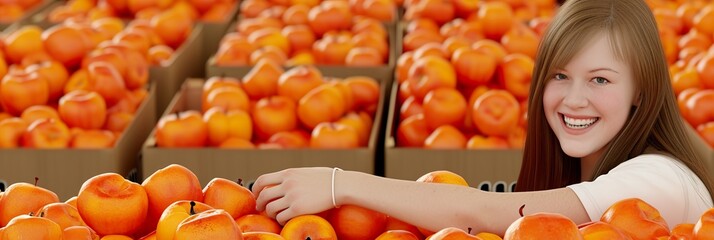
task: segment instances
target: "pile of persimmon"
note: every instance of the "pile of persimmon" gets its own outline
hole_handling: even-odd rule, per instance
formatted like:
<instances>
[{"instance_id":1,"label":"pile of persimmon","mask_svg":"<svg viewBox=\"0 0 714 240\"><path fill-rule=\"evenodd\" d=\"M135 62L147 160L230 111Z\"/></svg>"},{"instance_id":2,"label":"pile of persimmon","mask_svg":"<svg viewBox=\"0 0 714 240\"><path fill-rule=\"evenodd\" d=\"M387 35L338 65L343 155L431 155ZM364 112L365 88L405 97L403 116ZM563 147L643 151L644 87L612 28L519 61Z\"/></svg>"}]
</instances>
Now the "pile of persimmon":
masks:
<instances>
[{"instance_id":1,"label":"pile of persimmon","mask_svg":"<svg viewBox=\"0 0 714 240\"><path fill-rule=\"evenodd\" d=\"M45 1L41 0L9 0L0 2L0 23L9 24L14 22L18 20L26 14L30 10L41 5Z\"/></svg>"},{"instance_id":2,"label":"pile of persimmon","mask_svg":"<svg viewBox=\"0 0 714 240\"><path fill-rule=\"evenodd\" d=\"M198 20L199 12L186 2L181 1L174 4L173 1L165 1L168 7L162 8L151 7L152 1L130 1L133 5L148 4L140 6L148 8L135 18L125 30L123 22L112 6L119 4L127 5L126 0L100 2L96 3L92 0L72 0L61 6L54 8L51 13L63 12L62 18L50 13L50 20L55 21L77 22L89 25L96 29L101 29L101 25L110 28L111 38L117 38L131 44L144 55L148 57L151 66L165 66L169 64L175 51L188 39L192 32L194 22ZM90 14L96 11L105 11L112 14ZM89 16L77 9L89 9ZM219 4L214 7L224 9L225 5ZM64 12L69 10L72 14Z\"/></svg>"},{"instance_id":3,"label":"pile of persimmon","mask_svg":"<svg viewBox=\"0 0 714 240\"><path fill-rule=\"evenodd\" d=\"M101 174L88 179L82 186L78 195L69 199L65 202L60 202L56 194L46 189L26 183L17 183L9 186L6 192L0 194L0 239L18 239L14 236L21 236L25 239L100 239L149 239L195 239L198 235L215 237L212 239L240 239L241 231L238 226L276 228L280 227L274 220L255 213L255 198L249 190L235 182L226 179L216 178L206 184L205 188L201 189L201 184L193 172L180 165L170 165L153 173L141 185L129 181L114 173Z\"/></svg>"},{"instance_id":4,"label":"pile of persimmon","mask_svg":"<svg viewBox=\"0 0 714 240\"><path fill-rule=\"evenodd\" d=\"M225 22L228 18L238 2L235 0L71 0L50 10L46 20L52 23L58 23L68 19L83 19L96 20L101 18L110 17L150 20L156 16L163 15L168 10L174 10L188 16L192 21L213 22ZM161 17L179 26L185 25L184 19L178 17L173 14Z\"/></svg>"},{"instance_id":5,"label":"pile of persimmon","mask_svg":"<svg viewBox=\"0 0 714 240\"><path fill-rule=\"evenodd\" d=\"M380 94L379 82L369 77L350 77L343 79L333 79L325 77L314 66L299 66L286 71L273 61L261 60L241 80L228 77L213 77L207 80L203 86L200 111L188 110L162 117L158 122L155 135L158 147L213 147L236 148L349 148L366 147L369 139Z\"/></svg>"},{"instance_id":6,"label":"pile of persimmon","mask_svg":"<svg viewBox=\"0 0 714 240\"><path fill-rule=\"evenodd\" d=\"M492 15L503 19L513 17L523 22L527 22L534 18L541 16L553 16L556 9L556 0L493 0L487 1L455 0L448 1L432 0L398 0L405 9L404 19L409 21L424 18L432 20L440 25L447 23L457 18L466 19L477 18L480 10L484 2L502 2L508 4L512 10L499 12L504 15Z\"/></svg>"},{"instance_id":7,"label":"pile of persimmon","mask_svg":"<svg viewBox=\"0 0 714 240\"><path fill-rule=\"evenodd\" d=\"M714 36L714 4L707 1L657 1L651 0L649 3L657 21L660 32L660 36L667 59L673 88L677 95L680 111L685 120L689 123L710 146L714 147L714 47L712 43Z\"/></svg>"},{"instance_id":8,"label":"pile of persimmon","mask_svg":"<svg viewBox=\"0 0 714 240\"><path fill-rule=\"evenodd\" d=\"M32 25L23 27L3 37L2 59L0 57L0 73L3 77L0 83L0 102L2 106L0 126L0 147L7 148L19 147L42 148L97 148L112 147L121 134L132 121L137 109L147 94L149 61L162 61L151 51L156 47L166 46L161 44L177 39L163 37L158 28L146 21L136 20L126 24L118 18L103 18L92 21L67 21L44 30Z\"/></svg>"},{"instance_id":9,"label":"pile of persimmon","mask_svg":"<svg viewBox=\"0 0 714 240\"><path fill-rule=\"evenodd\" d=\"M328 16L335 16L329 5L321 5L326 1L314 0L248 0L243 2L240 10L242 17L246 18L267 17L283 17L283 22L287 24L296 23L304 24L307 23L312 24L323 23L334 24L327 22L318 22ZM355 0L347 1L337 0L348 4L350 15L370 18L385 22L391 22L395 20L397 12L397 2L390 0ZM308 17L310 11L314 11L319 16ZM318 11L313 9L320 6L329 8ZM297 5L302 5L304 6L292 8Z\"/></svg>"},{"instance_id":10,"label":"pile of persimmon","mask_svg":"<svg viewBox=\"0 0 714 240\"><path fill-rule=\"evenodd\" d=\"M436 14L437 9L452 9L443 13L452 13L467 1L440 1L423 0L408 2L406 18L414 18L405 24L402 53L398 58L395 75L399 85L398 97L399 121L396 130L396 144L400 147L418 147L442 149L520 148L524 145L526 120L526 104L536 52L540 37L556 8L554 1L536 1L527 3L519 1L497 1L479 2L466 18L443 19L442 11ZM445 14L452 17L463 17L463 14Z\"/></svg>"},{"instance_id":11,"label":"pile of persimmon","mask_svg":"<svg viewBox=\"0 0 714 240\"><path fill-rule=\"evenodd\" d=\"M140 184L131 182L114 173L101 174L87 180L80 189L78 195L60 203L56 194L35 184L21 183L11 184L4 193L0 191L0 239L13 240L19 235L26 239L116 239L225 239L272 240L336 239L419 240L472 239L476 240L563 239L623 240L636 239L714 239L714 208L704 212L696 223L682 223L670 228L657 209L639 199L624 199L615 203L607 209L599 220L577 225L571 220L560 214L529 211L528 205L514 210L523 216L510 225L503 236L487 232L477 232L472 229L483 229L483 226L471 226L447 227L434 232L421 228L379 212L352 205L345 205L316 214L295 217L282 226L264 212L257 212L255 195L240 183L221 178L213 178L204 188L194 173L183 166L173 164L155 172ZM451 184L469 187L465 179L455 173L447 171L432 171L415 181L445 184Z\"/></svg>"},{"instance_id":12,"label":"pile of persimmon","mask_svg":"<svg viewBox=\"0 0 714 240\"><path fill-rule=\"evenodd\" d=\"M388 33L384 23L395 20L396 4L390 0L336 0L326 1L302 0L287 1L283 0L247 0L241 6L241 15L233 32L227 34L222 40L215 56L215 66L241 66L254 65L261 59L270 59L281 65L291 66L316 64L321 65L370 66L384 66L389 60L389 42Z\"/></svg>"}]
</instances>

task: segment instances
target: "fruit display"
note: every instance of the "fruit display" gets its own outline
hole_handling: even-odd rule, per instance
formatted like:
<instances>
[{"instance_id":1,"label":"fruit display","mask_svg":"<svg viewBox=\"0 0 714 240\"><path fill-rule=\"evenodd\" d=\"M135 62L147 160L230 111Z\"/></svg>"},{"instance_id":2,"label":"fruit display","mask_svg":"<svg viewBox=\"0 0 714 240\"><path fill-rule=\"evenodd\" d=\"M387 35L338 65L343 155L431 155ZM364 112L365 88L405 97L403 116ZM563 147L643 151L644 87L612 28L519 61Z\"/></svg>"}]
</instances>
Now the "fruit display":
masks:
<instances>
[{"instance_id":1,"label":"fruit display","mask_svg":"<svg viewBox=\"0 0 714 240\"><path fill-rule=\"evenodd\" d=\"M525 139L526 105L535 55L543 26L539 24L551 18L556 6L554 2L520 5L497 2L487 2L478 6L478 11L469 10L456 1L452 3L423 0L406 8L402 53L397 62L395 73L399 91L397 95L395 139L396 147L418 147L430 149L497 149L522 148ZM454 19L455 12L472 12L466 16ZM437 9L451 9L437 14Z\"/></svg>"},{"instance_id":2,"label":"fruit display","mask_svg":"<svg viewBox=\"0 0 714 240\"><path fill-rule=\"evenodd\" d=\"M656 2L651 5L660 30L660 36L667 59L673 88L677 95L680 111L683 117L711 147L714 147L714 118L712 114L711 102L714 85L714 48L712 44L714 29L712 22L714 18L714 6L701 1L694 1L677 4L670 2Z\"/></svg>"},{"instance_id":3,"label":"fruit display","mask_svg":"<svg viewBox=\"0 0 714 240\"><path fill-rule=\"evenodd\" d=\"M194 21L209 22L222 22L229 16L238 3L236 0L191 0L187 1L165 0L69 0L64 3L56 4L47 11L45 21L52 23L59 23L69 19L71 20L84 19L95 20L107 17L116 17L129 19L152 20L155 16L162 15L168 15L163 18L169 18L177 20L176 25L181 27L183 23L181 18L175 18L175 13L179 12Z\"/></svg>"},{"instance_id":4,"label":"fruit display","mask_svg":"<svg viewBox=\"0 0 714 240\"><path fill-rule=\"evenodd\" d=\"M380 85L376 80L368 77L353 77L342 79L326 79L315 67L303 66L284 71L281 67L270 61L261 61L241 80L229 77L213 77L208 79L202 87L200 102L201 109L187 109L161 117L156 127L155 135L157 147L168 148L195 147L254 148L314 148L343 149L367 147L380 97Z\"/></svg>"},{"instance_id":5,"label":"fruit display","mask_svg":"<svg viewBox=\"0 0 714 240\"><path fill-rule=\"evenodd\" d=\"M164 46L157 46L150 50L153 56L168 56L169 52L178 50L178 40L190 38L190 30L195 27L195 23L200 23L202 31L198 36L202 38L204 52L199 50L199 56L194 56L204 62L217 49L217 43L226 30L237 13L239 1L233 0L193 0L189 1L167 0L69 0L52 2L47 8L39 13L33 18L33 22L43 26L50 26L63 21L76 21L95 20L109 17L121 19L127 21L136 20L147 21L152 25L156 25L157 33L162 35L167 40L162 44L170 46L172 50ZM203 68L202 66L187 76L176 77L182 80L186 77L202 77ZM165 107L169 102L163 103L162 91L159 87L159 107ZM180 85L180 83L175 86L167 86L174 91L166 98L170 98ZM167 66L158 62L151 62L157 66ZM162 71L161 75L169 74ZM188 67L198 65L193 64Z\"/></svg>"},{"instance_id":6,"label":"fruit display","mask_svg":"<svg viewBox=\"0 0 714 240\"><path fill-rule=\"evenodd\" d=\"M114 39L103 39L95 37L91 40L95 41L112 40L116 42L125 42L147 57L152 66L167 66L176 51L189 37L193 29L194 22L198 20L197 11L192 5L177 4L166 7L160 11L149 4L143 7L155 9L151 13L140 15L130 21L126 21L121 17L126 17L123 11L106 2L98 3L92 0L72 0L63 5L51 7L49 15L49 24L66 23L85 25L94 31L98 31ZM97 14L100 10L108 14Z\"/></svg>"},{"instance_id":7,"label":"fruit display","mask_svg":"<svg viewBox=\"0 0 714 240\"><path fill-rule=\"evenodd\" d=\"M123 22L113 19L103 19L103 21L63 23L44 30L36 26L28 25L10 33L4 40L5 48L1 65L5 70L0 89L0 101L6 114L13 116L0 123L1 128L6 129L1 147L56 148L110 148L131 122L138 108L148 94L148 72L149 64L146 55L149 45L149 37L153 32L146 31L138 24L123 28Z\"/></svg>"},{"instance_id":8,"label":"fruit display","mask_svg":"<svg viewBox=\"0 0 714 240\"><path fill-rule=\"evenodd\" d=\"M135 165L136 155L155 121L156 103L154 90L149 88L149 76L153 69L162 69L167 67L150 68L150 61L158 63L168 61L172 66L180 57L180 52L158 57L152 53L151 49L158 46L174 49L165 44L169 39L161 36L181 36L192 29L192 24L168 29L144 20L126 22L117 18L104 18L96 20L69 20L45 29L30 24L7 32L3 39L3 56L0 67L4 76L0 88L1 115L8 119L2 120L2 147L11 149L0 152L3 167L0 171L3 180L12 183L21 181L29 176L39 176L47 181L47 185L63 196L70 194L68 188L77 188L85 178L103 171L111 171L126 175ZM37 170L43 168L51 169L55 165L61 169L77 173L69 176ZM71 163L81 166L91 164L95 166L76 169L63 166ZM29 150L33 148L54 149L52 154ZM186 39L172 37L176 45L183 46ZM82 148L83 152L73 152L71 148ZM61 159L62 164L54 164L54 158ZM97 158L105 161L97 165Z\"/></svg>"},{"instance_id":9,"label":"fruit display","mask_svg":"<svg viewBox=\"0 0 714 240\"><path fill-rule=\"evenodd\" d=\"M285 71L282 67L270 61L262 60L241 79L229 77L212 77L206 80L189 79L160 119L150 137L144 144L142 167L144 173L150 173L170 163L177 163L189 166L200 166L195 171L201 181L207 181L216 176L231 178L239 175L246 179L256 179L260 172L276 171L291 167L308 166L335 166L373 174L375 168L376 148L383 108L386 85L385 81L362 76L339 78L325 76L314 66L298 66Z\"/></svg>"},{"instance_id":10,"label":"fruit display","mask_svg":"<svg viewBox=\"0 0 714 240\"><path fill-rule=\"evenodd\" d=\"M233 1L222 1L208 4L213 8L207 9L200 7L206 3L179 1L122 1L74 0L54 3L36 17L34 22L41 26L51 26L59 22L65 22L86 24L95 29L108 29L114 41L122 41L128 43L146 57L150 66L148 74L156 78L161 77L163 81L155 81L157 85L157 115L162 112L182 83L188 77L197 77L202 76L203 66L194 63L196 59L202 60L206 58L201 49L206 46L213 46L216 41L211 41L217 32L223 33L227 27L237 7L237 3Z\"/></svg>"},{"instance_id":11,"label":"fruit display","mask_svg":"<svg viewBox=\"0 0 714 240\"><path fill-rule=\"evenodd\" d=\"M525 145L527 118L527 101L536 50L542 33L558 7L554 1L493 1L479 2L476 10L472 10L469 1L421 1L404 1L405 9L404 20L397 30L398 34L403 35L396 64L388 114L385 147L385 176L402 179L412 179L428 169L447 169L467 177L471 184L488 191L510 191L514 186L520 167L521 149Z\"/></svg>"},{"instance_id":12,"label":"fruit display","mask_svg":"<svg viewBox=\"0 0 714 240\"><path fill-rule=\"evenodd\" d=\"M550 213L522 214L530 206L523 206L518 217L503 235L482 231L485 226L466 226L426 229L372 210L350 205L293 218L283 226L264 212L255 212L256 200L248 184L263 174L295 167L334 167L426 183L452 184L496 192L514 191L525 143L529 87L538 45L560 2L555 0L153 0L0 0L0 24L17 22L0 35L0 186L10 183L7 189L0 188L0 240L24 238L37 239L438 239L714 239L714 208L702 213L700 221L669 226L654 207L639 199L623 199L610 207L599 220L578 225L566 216ZM714 6L703 0L647 0L656 18L681 116L711 148L705 159L714 158ZM29 24L20 19L39 10Z\"/></svg>"},{"instance_id":13,"label":"fruit display","mask_svg":"<svg viewBox=\"0 0 714 240\"><path fill-rule=\"evenodd\" d=\"M184 166L172 164L154 172L140 184L128 181L117 174L109 173L100 174L87 179L79 190L78 195L63 202L54 193L35 184L17 183L12 185L4 192L0 192L0 239L18 239L23 238L56 240L65 239L155 239L330 239L440 239L568 239L711 239L714 235L714 208L704 212L696 223L683 223L673 227L671 231L657 209L637 198L624 199L613 204L605 211L599 220L578 225L568 218L560 214L541 212L523 215L524 205L518 210L521 216L510 225L502 236L493 233L473 231L484 227L472 226L467 229L448 227L432 232L372 210L352 205L346 205L316 214L295 217L282 226L263 212L255 212L256 199L251 191L237 182L222 178L214 178L203 187L195 174ZM424 175L416 181L468 186L462 176L446 171L434 171Z\"/></svg>"},{"instance_id":14,"label":"fruit display","mask_svg":"<svg viewBox=\"0 0 714 240\"><path fill-rule=\"evenodd\" d=\"M208 63L218 66L240 66L255 65L259 60L267 58L282 66L316 65L339 65L357 67L370 67L386 65L390 62L391 41L388 27L396 18L396 4L389 0L349 1L344 0L328 1L287 1L247 0L241 6L240 19L230 32L224 36L213 60Z\"/></svg>"}]
</instances>

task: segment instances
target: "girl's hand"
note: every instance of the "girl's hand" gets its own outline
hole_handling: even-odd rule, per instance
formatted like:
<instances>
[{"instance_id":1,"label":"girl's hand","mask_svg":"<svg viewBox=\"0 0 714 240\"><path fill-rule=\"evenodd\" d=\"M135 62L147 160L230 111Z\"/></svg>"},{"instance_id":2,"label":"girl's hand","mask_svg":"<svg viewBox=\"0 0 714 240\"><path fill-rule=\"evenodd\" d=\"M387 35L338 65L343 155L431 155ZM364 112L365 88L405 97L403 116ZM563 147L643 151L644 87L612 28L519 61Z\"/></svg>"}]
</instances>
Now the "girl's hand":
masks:
<instances>
[{"instance_id":1,"label":"girl's hand","mask_svg":"<svg viewBox=\"0 0 714 240\"><path fill-rule=\"evenodd\" d=\"M315 167L313 168L300 168L288 169L277 172L262 175L254 183L252 189L256 198L256 210L261 211L265 210L267 215L276 219L282 226L291 218L302 215L318 213L333 208L332 199L331 187L332 168ZM339 175L340 171L335 174Z\"/></svg>"}]
</instances>

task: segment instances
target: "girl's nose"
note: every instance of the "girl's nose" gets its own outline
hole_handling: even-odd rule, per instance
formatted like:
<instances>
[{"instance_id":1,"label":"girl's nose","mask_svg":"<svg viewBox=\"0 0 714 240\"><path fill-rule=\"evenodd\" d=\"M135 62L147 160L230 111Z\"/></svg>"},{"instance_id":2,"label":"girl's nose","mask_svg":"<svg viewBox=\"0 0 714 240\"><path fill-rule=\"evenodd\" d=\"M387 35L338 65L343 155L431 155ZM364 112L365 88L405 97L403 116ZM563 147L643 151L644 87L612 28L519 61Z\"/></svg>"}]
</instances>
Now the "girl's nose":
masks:
<instances>
[{"instance_id":1,"label":"girl's nose","mask_svg":"<svg viewBox=\"0 0 714 240\"><path fill-rule=\"evenodd\" d=\"M582 86L582 84L574 83L570 85L570 87L565 89L566 91L564 94L563 104L567 107L574 109L586 107L588 104L588 102L585 86Z\"/></svg>"}]
</instances>

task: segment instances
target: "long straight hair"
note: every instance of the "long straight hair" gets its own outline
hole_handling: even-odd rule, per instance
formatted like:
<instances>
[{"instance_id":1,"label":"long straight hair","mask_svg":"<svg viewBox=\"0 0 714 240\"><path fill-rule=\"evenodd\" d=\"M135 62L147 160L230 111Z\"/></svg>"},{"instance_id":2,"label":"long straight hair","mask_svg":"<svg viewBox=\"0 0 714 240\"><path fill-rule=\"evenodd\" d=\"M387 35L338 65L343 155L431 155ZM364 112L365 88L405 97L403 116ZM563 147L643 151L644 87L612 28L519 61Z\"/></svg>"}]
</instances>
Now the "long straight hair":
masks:
<instances>
[{"instance_id":1,"label":"long straight hair","mask_svg":"<svg viewBox=\"0 0 714 240\"><path fill-rule=\"evenodd\" d=\"M618 165L641 154L649 147L669 154L683 163L699 177L711 193L713 185L702 158L696 154L691 141L687 135L685 124L680 116L654 16L643 0L569 0L560 9L547 30L540 44L531 85L528 114L529 120L521 170L516 187L516 191L531 191L558 188L581 182L581 179L593 179L606 173ZM571 157L564 153L556 136L546 120L542 102L545 86L554 73L554 69L563 68L595 34L607 34L616 57L629 64L633 71L636 89L635 97L640 103L633 107L629 117L624 126L608 144L590 176L581 176L580 159Z\"/></svg>"}]
</instances>

